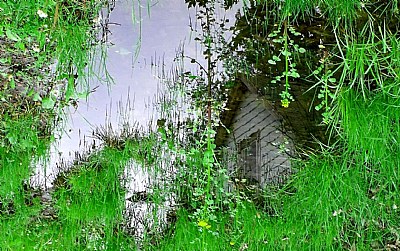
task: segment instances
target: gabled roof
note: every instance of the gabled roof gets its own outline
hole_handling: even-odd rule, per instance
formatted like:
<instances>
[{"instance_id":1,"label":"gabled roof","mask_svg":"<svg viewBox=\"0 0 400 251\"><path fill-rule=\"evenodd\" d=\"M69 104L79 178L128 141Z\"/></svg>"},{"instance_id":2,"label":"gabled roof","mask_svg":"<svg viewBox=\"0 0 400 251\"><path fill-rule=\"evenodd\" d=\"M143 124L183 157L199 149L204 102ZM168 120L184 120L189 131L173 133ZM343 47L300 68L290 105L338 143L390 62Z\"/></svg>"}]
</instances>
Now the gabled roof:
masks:
<instances>
[{"instance_id":1,"label":"gabled roof","mask_svg":"<svg viewBox=\"0 0 400 251\"><path fill-rule=\"evenodd\" d=\"M315 147L316 145L314 137L326 143L325 136L326 127L318 125L320 121L320 114L311 107L315 95L311 92L305 93L308 87L304 87L304 83L291 83L291 92L295 100L290 103L289 107L285 108L280 105L280 100L279 93L260 93L257 83L253 82L258 80L255 78L250 79L245 76L241 76L237 83L229 92L226 108L221 115L221 125L217 128L216 143L219 146L224 145L228 135L227 129L231 129L233 120L246 92L250 92L256 94L261 99L262 99L266 109L271 109L275 111L278 116L282 118L282 126L286 132L293 136L294 140L296 146L305 147Z\"/></svg>"}]
</instances>

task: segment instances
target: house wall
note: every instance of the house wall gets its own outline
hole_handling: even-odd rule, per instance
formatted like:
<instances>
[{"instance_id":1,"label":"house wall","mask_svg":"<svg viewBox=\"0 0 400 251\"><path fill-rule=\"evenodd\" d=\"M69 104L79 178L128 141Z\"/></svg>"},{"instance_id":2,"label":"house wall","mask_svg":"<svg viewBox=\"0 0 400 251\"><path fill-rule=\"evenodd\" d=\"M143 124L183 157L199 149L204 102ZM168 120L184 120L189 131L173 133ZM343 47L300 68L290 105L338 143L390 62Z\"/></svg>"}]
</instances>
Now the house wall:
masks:
<instances>
[{"instance_id":1,"label":"house wall","mask_svg":"<svg viewBox=\"0 0 400 251\"><path fill-rule=\"evenodd\" d=\"M286 136L282 130L281 119L274 111L272 107L268 102L261 99L255 94L248 92L244 95L230 127L231 131L227 140L228 152L237 159L241 157L237 154L239 142L248 138L253 134L259 132L259 162L259 166L254 168L249 175L253 177L258 177L257 179L262 187L270 183L281 182L290 171L290 161L289 156L292 149L293 145L288 136ZM237 161L228 161L228 169L232 176L237 176Z\"/></svg>"}]
</instances>

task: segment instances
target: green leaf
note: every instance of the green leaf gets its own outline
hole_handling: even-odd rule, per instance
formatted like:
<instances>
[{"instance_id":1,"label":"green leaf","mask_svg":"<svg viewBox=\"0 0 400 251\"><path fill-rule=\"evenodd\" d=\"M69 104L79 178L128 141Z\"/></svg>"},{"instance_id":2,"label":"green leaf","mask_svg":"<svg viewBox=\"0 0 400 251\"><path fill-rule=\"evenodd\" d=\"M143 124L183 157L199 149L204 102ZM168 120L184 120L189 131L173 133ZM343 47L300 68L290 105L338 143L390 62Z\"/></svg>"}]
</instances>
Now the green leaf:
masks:
<instances>
[{"instance_id":1,"label":"green leaf","mask_svg":"<svg viewBox=\"0 0 400 251\"><path fill-rule=\"evenodd\" d=\"M74 77L69 77L68 79L66 91L65 96L65 100L68 102L73 95L74 93L74 84L75 80Z\"/></svg>"},{"instance_id":2,"label":"green leaf","mask_svg":"<svg viewBox=\"0 0 400 251\"><path fill-rule=\"evenodd\" d=\"M336 81L336 79L334 78L329 78L328 81L332 83L335 83Z\"/></svg>"},{"instance_id":3,"label":"green leaf","mask_svg":"<svg viewBox=\"0 0 400 251\"><path fill-rule=\"evenodd\" d=\"M167 139L166 132L165 128L161 127L160 126L157 130L160 134L163 141L166 141Z\"/></svg>"},{"instance_id":4,"label":"green leaf","mask_svg":"<svg viewBox=\"0 0 400 251\"><path fill-rule=\"evenodd\" d=\"M296 78L299 78L300 76L298 72L292 71L289 73L289 76Z\"/></svg>"},{"instance_id":5,"label":"green leaf","mask_svg":"<svg viewBox=\"0 0 400 251\"><path fill-rule=\"evenodd\" d=\"M35 94L35 93L34 89L30 89L27 94L27 97L30 97ZM35 99L35 101L36 101L36 100Z\"/></svg>"},{"instance_id":6,"label":"green leaf","mask_svg":"<svg viewBox=\"0 0 400 251\"><path fill-rule=\"evenodd\" d=\"M207 201L206 199L206 204L209 205L213 205L214 204L214 200L210 199L208 199Z\"/></svg>"},{"instance_id":7,"label":"green leaf","mask_svg":"<svg viewBox=\"0 0 400 251\"><path fill-rule=\"evenodd\" d=\"M6 36L9 37L7 38L16 42L20 41L21 39L18 35L12 32L11 30L7 29L6 32Z\"/></svg>"},{"instance_id":8,"label":"green leaf","mask_svg":"<svg viewBox=\"0 0 400 251\"><path fill-rule=\"evenodd\" d=\"M206 150L204 154L203 161L203 165L205 166L209 166L213 164L214 162L213 151L211 150Z\"/></svg>"},{"instance_id":9,"label":"green leaf","mask_svg":"<svg viewBox=\"0 0 400 251\"><path fill-rule=\"evenodd\" d=\"M277 62L281 61L281 59L277 56L274 55L273 58L273 60Z\"/></svg>"},{"instance_id":10,"label":"green leaf","mask_svg":"<svg viewBox=\"0 0 400 251\"><path fill-rule=\"evenodd\" d=\"M46 97L42 99L42 107L45 109L53 109L55 104L55 100L51 97Z\"/></svg>"},{"instance_id":11,"label":"green leaf","mask_svg":"<svg viewBox=\"0 0 400 251\"><path fill-rule=\"evenodd\" d=\"M167 145L168 143L168 147L170 150L174 150L175 149L174 142L172 141L168 141Z\"/></svg>"},{"instance_id":12,"label":"green leaf","mask_svg":"<svg viewBox=\"0 0 400 251\"><path fill-rule=\"evenodd\" d=\"M20 41L18 41L15 45L15 47L19 48L20 50L24 51L26 48L24 43Z\"/></svg>"},{"instance_id":13,"label":"green leaf","mask_svg":"<svg viewBox=\"0 0 400 251\"><path fill-rule=\"evenodd\" d=\"M270 59L269 61L268 59L268 63L274 65L276 65L276 62L275 61Z\"/></svg>"},{"instance_id":14,"label":"green leaf","mask_svg":"<svg viewBox=\"0 0 400 251\"><path fill-rule=\"evenodd\" d=\"M275 43L282 43L284 40L281 38L277 39L273 39L272 41Z\"/></svg>"},{"instance_id":15,"label":"green leaf","mask_svg":"<svg viewBox=\"0 0 400 251\"><path fill-rule=\"evenodd\" d=\"M287 56L291 56L292 55L291 52L290 52L286 50L284 50L283 52L282 50L282 55Z\"/></svg>"},{"instance_id":16,"label":"green leaf","mask_svg":"<svg viewBox=\"0 0 400 251\"><path fill-rule=\"evenodd\" d=\"M19 146L22 150L23 149L35 148L33 143L31 143L33 142L27 139L22 139L21 141L20 139Z\"/></svg>"},{"instance_id":17,"label":"green leaf","mask_svg":"<svg viewBox=\"0 0 400 251\"><path fill-rule=\"evenodd\" d=\"M303 48L301 47L297 50L301 53L305 53L307 51Z\"/></svg>"},{"instance_id":18,"label":"green leaf","mask_svg":"<svg viewBox=\"0 0 400 251\"><path fill-rule=\"evenodd\" d=\"M35 101L39 101L42 100L39 94L39 93L36 92L33 97L34 102Z\"/></svg>"},{"instance_id":19,"label":"green leaf","mask_svg":"<svg viewBox=\"0 0 400 251\"><path fill-rule=\"evenodd\" d=\"M16 86L15 83L14 77L11 77L10 82L10 87L11 89L15 89Z\"/></svg>"},{"instance_id":20,"label":"green leaf","mask_svg":"<svg viewBox=\"0 0 400 251\"><path fill-rule=\"evenodd\" d=\"M18 141L16 136L15 138L15 135L11 134L7 134L6 137L11 145L13 145L17 144Z\"/></svg>"}]
</instances>

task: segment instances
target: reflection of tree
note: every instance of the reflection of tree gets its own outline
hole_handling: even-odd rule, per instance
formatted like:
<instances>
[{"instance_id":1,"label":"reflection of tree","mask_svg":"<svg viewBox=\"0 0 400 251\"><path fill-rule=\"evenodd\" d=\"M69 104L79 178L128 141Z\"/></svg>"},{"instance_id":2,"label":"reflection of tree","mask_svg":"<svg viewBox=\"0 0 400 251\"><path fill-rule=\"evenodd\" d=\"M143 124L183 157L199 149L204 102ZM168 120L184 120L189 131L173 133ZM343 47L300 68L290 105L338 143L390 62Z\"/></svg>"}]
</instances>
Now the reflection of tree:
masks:
<instances>
[{"instance_id":1,"label":"reflection of tree","mask_svg":"<svg viewBox=\"0 0 400 251\"><path fill-rule=\"evenodd\" d=\"M310 124L301 125L303 131L311 130L316 121L320 122L319 114L332 115L327 113L330 109L336 95L342 87L349 87L362 92L379 89L384 83L390 86L386 92L393 92L399 79L400 59L396 61L399 42L398 38L400 21L399 9L397 1L374 0L367 3L355 1L322 1L315 3L308 2L302 6L306 1L297 1L293 0L283 1L263 0L265 1L249 1L244 11L236 13L236 24L231 30L233 34L231 42L223 44L223 50L209 50L205 52L206 57L213 56L211 68L215 68L215 62L224 61L224 71L230 78L240 79L254 91L259 92L273 102L281 100L280 94L285 90L294 97L293 107L283 109L290 121L310 120ZM186 0L187 6L205 8L208 4L217 2L229 8L239 1L220 1ZM282 57L282 53L289 49L291 56L288 68L288 58ZM290 44L281 42L278 37L286 37ZM315 89L304 94L312 85ZM215 35L212 32L204 35L211 37ZM221 82L221 87L228 87L225 83ZM219 39L212 39L213 43ZM271 36L274 31L276 36ZM287 70L296 69L291 72Z\"/></svg>"},{"instance_id":2,"label":"reflection of tree","mask_svg":"<svg viewBox=\"0 0 400 251\"><path fill-rule=\"evenodd\" d=\"M188 5L189 8L198 6L201 7L206 7L206 5L210 3L214 3L216 1L214 0L211 1L207 0L185 0L185 1ZM238 0L223 0L221 1L225 9L230 9L233 5L238 3L240 1Z\"/></svg>"},{"instance_id":3,"label":"reflection of tree","mask_svg":"<svg viewBox=\"0 0 400 251\"><path fill-rule=\"evenodd\" d=\"M343 9L348 1L344 1L334 8L325 2L321 2L318 6L311 6L301 11L297 9L290 24L301 36L289 38L308 51L303 56L297 55L297 67L302 77L309 76L318 66L321 60L330 57L332 67L338 67L343 61L347 51L347 46L354 43L363 44L369 43L369 46L375 46L374 42L379 42L385 34L398 34L400 22L399 7L400 3L396 1L376 0L366 4L362 3L351 5L354 10L349 9L345 18ZM282 26L285 12L283 8L295 8L295 1L278 1L266 0L264 1L251 1L244 14L238 13L232 41L229 46L232 52L230 63L235 72L240 71L248 73L256 73L265 77L267 81L260 84L259 89L265 86L279 88L279 83L271 83L271 78L284 71L283 62L278 62L275 66L267 62L281 49L280 45L267 36ZM342 70L335 72L335 78L340 78ZM375 36L372 40L366 41L370 36ZM368 78L374 79L370 71ZM366 72L367 71L368 65L364 65ZM381 68L384 72L387 65ZM343 48L338 48L338 44Z\"/></svg>"},{"instance_id":4,"label":"reflection of tree","mask_svg":"<svg viewBox=\"0 0 400 251\"><path fill-rule=\"evenodd\" d=\"M238 2L237 0L226 1L222 0L204 1L195 1L187 0L188 7L196 7L196 25L191 27L197 34L194 40L199 42L202 47L202 52L205 63L201 63L198 59L183 55L181 57L189 59L192 64L197 64L199 72L193 76L189 71L183 74L185 85L189 87L189 91L198 107L206 107L208 124L211 123L212 114L214 113L215 107L220 105L222 96L221 87L228 82L225 78L226 74L219 69L223 60L222 55L226 55L226 44L225 35L228 30L226 26L228 20L224 15L220 15L220 12Z\"/></svg>"},{"instance_id":5,"label":"reflection of tree","mask_svg":"<svg viewBox=\"0 0 400 251\"><path fill-rule=\"evenodd\" d=\"M237 15L237 19L234 31L235 36L230 44L234 59L230 62L238 62L242 65L231 65L237 70L246 71L246 73L257 72L257 75L264 75L269 81L263 83L262 85L268 84L273 87L280 88L279 83L270 84L272 76L278 75L284 71L284 61L276 62L275 66L267 62L282 49L282 44L276 42L269 35L280 28L280 23L276 4L266 2L262 4L251 4L243 15ZM288 24L301 34L300 36L294 36L290 37L298 46L306 49L307 53L301 56L299 54L293 55L297 64L297 69L304 75L309 75L311 68L318 63L318 60L322 57L323 52L319 47L320 44L334 44L334 39L333 34L326 31L326 21L320 17L314 16L305 20L298 20L293 24ZM308 63L298 63L305 60ZM266 86L257 86L260 88Z\"/></svg>"}]
</instances>

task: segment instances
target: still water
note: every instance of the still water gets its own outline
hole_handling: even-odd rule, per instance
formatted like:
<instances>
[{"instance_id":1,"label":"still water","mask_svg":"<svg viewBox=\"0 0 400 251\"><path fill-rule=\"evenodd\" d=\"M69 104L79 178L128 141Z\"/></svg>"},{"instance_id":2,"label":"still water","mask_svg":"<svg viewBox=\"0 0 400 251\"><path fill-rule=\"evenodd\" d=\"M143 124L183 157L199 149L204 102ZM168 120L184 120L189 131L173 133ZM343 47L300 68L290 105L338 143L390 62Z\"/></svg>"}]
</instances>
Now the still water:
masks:
<instances>
[{"instance_id":1,"label":"still water","mask_svg":"<svg viewBox=\"0 0 400 251\"><path fill-rule=\"evenodd\" d=\"M70 163L75 158L75 153L85 151L89 147L100 144L91 137L94 129L99 126L110 125L117 131L122 123L139 126L145 128L149 126L150 122L156 120L157 116L154 111L154 102L161 93L164 87L160 83L158 76L157 68L169 69L173 67L173 62L177 55L178 48L185 47L185 54L192 57L196 57L197 47L193 40L193 35L189 25L189 17L194 18L194 12L190 13L184 1L180 0L156 1L138 1L119 0L109 15L107 48L98 48L95 58L94 67L96 69L104 67L108 73L112 83L106 84L100 80L106 78L105 74L89 79L88 84L91 92L87 99L80 99L76 110L73 106L65 113L64 124L56 134L56 141L53 145L48 159L39 161L36 173L32 178L32 182L44 188L49 188L59 166ZM102 20L106 19L107 9L100 15ZM142 4L137 2L147 2Z\"/></svg>"}]
</instances>

